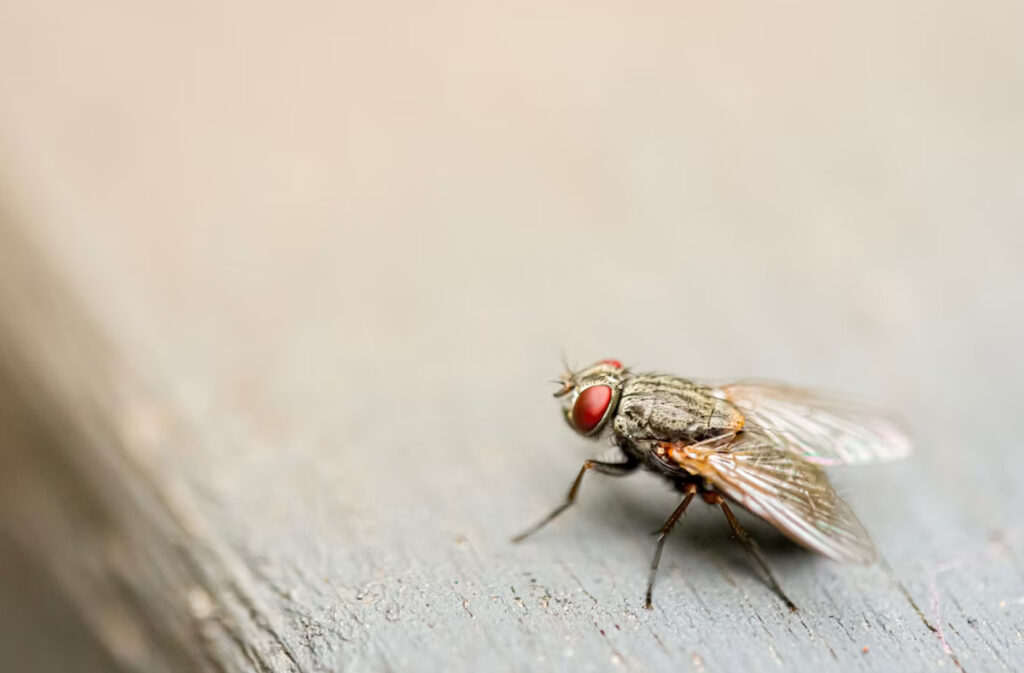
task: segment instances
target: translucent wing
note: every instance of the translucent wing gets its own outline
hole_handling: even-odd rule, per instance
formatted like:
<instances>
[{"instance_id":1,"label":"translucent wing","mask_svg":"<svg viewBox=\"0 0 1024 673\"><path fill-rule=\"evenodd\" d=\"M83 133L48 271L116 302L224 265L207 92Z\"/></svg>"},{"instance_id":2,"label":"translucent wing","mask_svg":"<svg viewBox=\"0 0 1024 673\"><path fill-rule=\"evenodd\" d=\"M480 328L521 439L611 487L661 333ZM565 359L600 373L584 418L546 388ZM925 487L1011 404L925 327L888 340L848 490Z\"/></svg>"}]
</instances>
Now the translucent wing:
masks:
<instances>
[{"instance_id":1,"label":"translucent wing","mask_svg":"<svg viewBox=\"0 0 1024 673\"><path fill-rule=\"evenodd\" d=\"M793 387L771 383L742 382L719 386L718 390L744 414L748 423L785 440L789 448L810 461L825 465L860 464L893 460L907 456L911 451L912 446L900 423L883 411L869 406L831 398Z\"/></svg>"},{"instance_id":2,"label":"translucent wing","mask_svg":"<svg viewBox=\"0 0 1024 673\"><path fill-rule=\"evenodd\" d=\"M806 461L780 445L778 439L755 431L744 430L739 435L693 445L669 444L661 446L657 453L662 460L705 478L717 489L754 514L768 521L793 540L834 560L870 563L876 558L871 539L848 505L838 496L821 467Z\"/></svg>"}]
</instances>

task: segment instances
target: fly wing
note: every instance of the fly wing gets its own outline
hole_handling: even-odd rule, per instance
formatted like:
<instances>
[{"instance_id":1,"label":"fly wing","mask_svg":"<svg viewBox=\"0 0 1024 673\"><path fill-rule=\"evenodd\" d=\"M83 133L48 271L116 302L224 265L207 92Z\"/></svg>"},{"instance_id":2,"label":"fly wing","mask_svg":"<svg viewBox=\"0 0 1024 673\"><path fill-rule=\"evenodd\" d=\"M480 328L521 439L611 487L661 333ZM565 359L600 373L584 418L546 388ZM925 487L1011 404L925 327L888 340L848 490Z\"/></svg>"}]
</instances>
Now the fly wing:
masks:
<instances>
[{"instance_id":1,"label":"fly wing","mask_svg":"<svg viewBox=\"0 0 1024 673\"><path fill-rule=\"evenodd\" d=\"M778 438L755 431L745 430L738 435L725 437L718 441L686 446L679 444L664 445L658 453L666 460L693 474L703 476L717 489L754 514L766 520L795 541L832 559L867 564L875 559L875 550L869 535L847 504L838 496L821 467L806 461L780 445Z\"/></svg>"},{"instance_id":2,"label":"fly wing","mask_svg":"<svg viewBox=\"0 0 1024 673\"><path fill-rule=\"evenodd\" d=\"M718 390L743 413L749 423L766 432L783 438L787 446L807 460L825 465L860 464L893 460L907 456L912 448L909 438L899 422L881 410L867 405L831 398L793 387L771 383L741 382L719 386Z\"/></svg>"}]
</instances>

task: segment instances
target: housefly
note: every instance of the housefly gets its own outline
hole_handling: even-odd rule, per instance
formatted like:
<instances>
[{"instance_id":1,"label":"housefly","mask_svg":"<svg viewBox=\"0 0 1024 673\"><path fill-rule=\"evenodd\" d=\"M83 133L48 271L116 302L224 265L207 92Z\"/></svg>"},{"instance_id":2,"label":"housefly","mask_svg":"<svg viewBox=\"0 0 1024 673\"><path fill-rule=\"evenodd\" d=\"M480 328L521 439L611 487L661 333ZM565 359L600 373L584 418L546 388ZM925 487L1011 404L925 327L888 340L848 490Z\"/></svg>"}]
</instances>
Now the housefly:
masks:
<instances>
[{"instance_id":1,"label":"housefly","mask_svg":"<svg viewBox=\"0 0 1024 673\"><path fill-rule=\"evenodd\" d=\"M545 526L574 503L585 474L590 470L618 477L642 468L665 477L684 497L661 528L647 581L646 608L651 608L652 591L665 539L696 496L721 508L734 533L764 571L770 584L791 610L797 609L783 591L755 542L738 522L728 503L735 503L770 523L795 542L835 560L869 564L877 557L871 538L847 504L838 496L821 466L865 464L902 458L911 452L911 444L898 423L878 409L820 395L785 385L756 382L742 382L708 385L661 373L634 373L616 360L606 359L578 371L563 373L555 397L562 400L564 417L572 429L584 437L606 439L621 450L621 461L586 460L573 482L564 502L538 523L513 539L518 542Z\"/></svg>"}]
</instances>

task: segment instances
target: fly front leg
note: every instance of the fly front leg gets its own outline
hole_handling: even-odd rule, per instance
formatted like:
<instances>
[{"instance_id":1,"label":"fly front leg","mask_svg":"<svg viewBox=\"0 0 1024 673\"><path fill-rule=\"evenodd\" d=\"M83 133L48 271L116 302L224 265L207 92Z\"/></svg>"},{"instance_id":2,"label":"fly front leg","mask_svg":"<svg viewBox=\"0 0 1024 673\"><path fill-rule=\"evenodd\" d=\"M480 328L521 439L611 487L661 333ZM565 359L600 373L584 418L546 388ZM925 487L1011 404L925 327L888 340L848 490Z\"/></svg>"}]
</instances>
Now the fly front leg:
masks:
<instances>
[{"instance_id":1,"label":"fly front leg","mask_svg":"<svg viewBox=\"0 0 1024 673\"><path fill-rule=\"evenodd\" d=\"M517 543L541 529L572 505L575 501L581 485L583 478L587 471L592 470L611 476L624 476L634 471L639 465L639 461L629 456L625 462L613 463L594 460L588 460L583 464L568 493L565 501L539 522L522 533L514 537L512 541Z\"/></svg>"}]
</instances>

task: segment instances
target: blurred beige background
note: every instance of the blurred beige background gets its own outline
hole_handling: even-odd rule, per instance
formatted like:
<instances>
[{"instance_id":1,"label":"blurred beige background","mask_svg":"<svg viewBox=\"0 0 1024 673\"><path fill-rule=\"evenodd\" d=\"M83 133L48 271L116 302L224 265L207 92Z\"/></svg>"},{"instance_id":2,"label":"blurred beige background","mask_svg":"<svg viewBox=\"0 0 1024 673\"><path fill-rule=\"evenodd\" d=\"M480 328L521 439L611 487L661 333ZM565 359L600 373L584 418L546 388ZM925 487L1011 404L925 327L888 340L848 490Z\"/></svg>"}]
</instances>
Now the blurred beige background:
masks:
<instances>
[{"instance_id":1,"label":"blurred beige background","mask_svg":"<svg viewBox=\"0 0 1024 673\"><path fill-rule=\"evenodd\" d=\"M618 656L636 670L770 668L795 666L921 670L952 659L969 670L1019 666L1022 528L1008 513L1022 505L1015 477L1024 466L1011 434L1020 405L1024 229L1024 57L1020 3L320 3L4 3L0 8L0 207L42 270L17 278L46 278L75 298L113 354L115 384L153 396L100 404L122 441L100 449L129 457L159 500L206 532L151 526L185 555L245 577L279 644L254 637L247 658L203 646L222 669L319 670L504 666L521 670L564 659L568 640L579 665L604 666ZM672 611L635 616L641 626L610 645L591 626L638 605L649 540L633 533L655 526L674 499L640 476L636 486L593 486L570 522L524 549L508 548L505 538L558 497L589 448L567 434L546 396L563 347L577 364L612 355L636 366L705 377L772 377L875 397L909 415L922 448L912 464L842 479L892 567L846 571L788 553L779 563L807 621L796 636L751 572L702 549L726 537L722 530L677 543L659 588ZM93 361L74 337L43 336L58 303L31 300L11 283L5 290L10 362L62 391L69 362ZM125 670L157 670L162 628L98 630L95 640ZM542 623L489 600L525 570L569 607L555 616L539 594L522 598ZM709 634L742 631L735 620L765 610L768 632L731 644ZM685 580L699 587L710 612L702 625L685 618L693 599L670 593ZM7 517L25 559L44 548ZM616 488L640 498L639 514L616 507ZM677 634L658 654L647 648L651 632ZM162 585L154 604L197 596ZM958 609L931 609L944 590L969 607ZM474 561L451 555L455 539L470 540ZM844 636L830 614L869 626ZM123 571L144 598L155 588ZM577 603L578 583L601 600ZM622 578L595 590L588 576ZM819 582L840 598L823 607ZM211 579L212 615L224 608ZM462 573L464 593L442 591ZM74 585L74 569L47 570ZM95 620L79 597L80 622ZM626 531L599 528L618 517ZM384 596L367 604L368 584Z\"/></svg>"}]
</instances>

